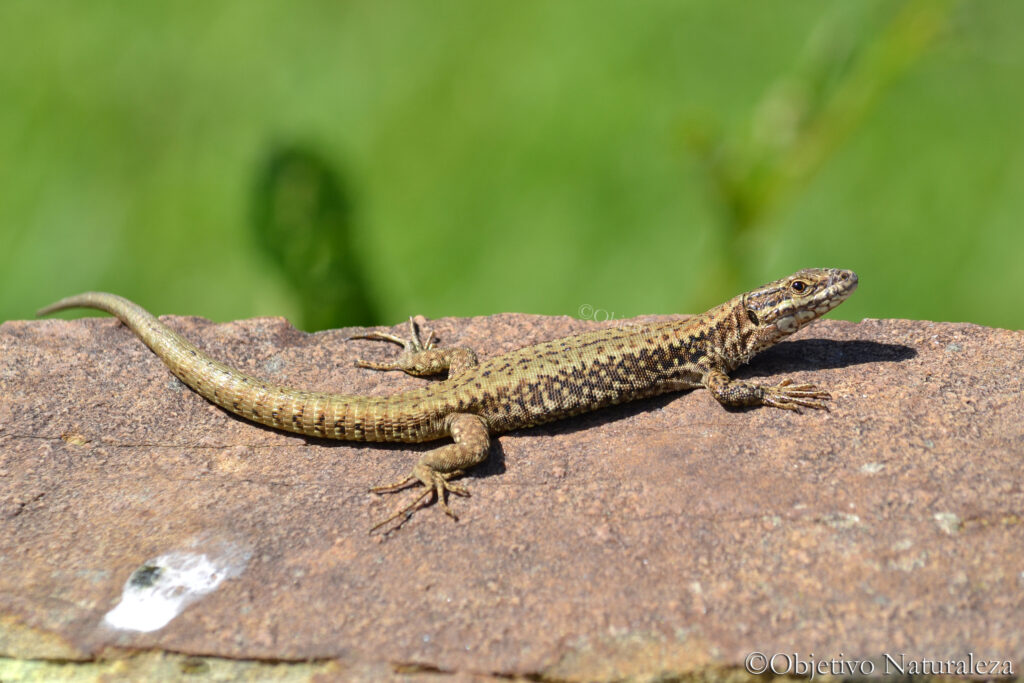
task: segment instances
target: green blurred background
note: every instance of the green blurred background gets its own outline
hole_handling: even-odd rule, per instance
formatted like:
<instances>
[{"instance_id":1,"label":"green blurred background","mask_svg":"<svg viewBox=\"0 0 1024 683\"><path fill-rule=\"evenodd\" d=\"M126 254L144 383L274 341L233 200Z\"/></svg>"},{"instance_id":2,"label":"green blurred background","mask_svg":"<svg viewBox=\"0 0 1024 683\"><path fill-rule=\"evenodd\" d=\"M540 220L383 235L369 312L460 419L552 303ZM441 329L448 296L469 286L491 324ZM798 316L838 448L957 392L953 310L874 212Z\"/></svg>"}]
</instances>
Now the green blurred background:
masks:
<instances>
[{"instance_id":1,"label":"green blurred background","mask_svg":"<svg viewBox=\"0 0 1024 683\"><path fill-rule=\"evenodd\" d=\"M808 265L854 268L862 287L835 317L909 317L1024 328L1024 230L1024 2L927 0L767 1L434 0L417 2L135 2L3 0L0 17L0 319L24 318L57 298L93 288L121 293L158 313L194 314L220 320L283 314L305 329L398 321L411 314L468 316L509 311L622 318L644 313L698 312L735 293Z\"/></svg>"}]
</instances>

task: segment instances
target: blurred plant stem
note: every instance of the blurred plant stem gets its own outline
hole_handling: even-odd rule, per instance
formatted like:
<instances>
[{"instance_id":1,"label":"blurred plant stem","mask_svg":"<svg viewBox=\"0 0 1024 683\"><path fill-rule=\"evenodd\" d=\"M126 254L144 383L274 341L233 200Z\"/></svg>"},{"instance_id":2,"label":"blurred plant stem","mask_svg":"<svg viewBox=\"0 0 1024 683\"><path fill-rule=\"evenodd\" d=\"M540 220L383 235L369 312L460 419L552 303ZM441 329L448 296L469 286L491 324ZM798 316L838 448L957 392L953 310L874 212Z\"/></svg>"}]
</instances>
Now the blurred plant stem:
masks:
<instances>
[{"instance_id":1,"label":"blurred plant stem","mask_svg":"<svg viewBox=\"0 0 1024 683\"><path fill-rule=\"evenodd\" d=\"M804 63L792 74L782 77L769 88L750 116L743 136L727 137L706 122L690 121L683 127L687 144L698 157L720 217L718 281L726 293L740 290L742 274L752 270L757 259L749 247L751 234L792 197L799 192L865 118L886 87L919 60L946 25L955 0L906 0L878 5L846 5L842 8L888 13L885 18L857 22L836 13L823 19L812 33Z\"/></svg>"},{"instance_id":2,"label":"blurred plant stem","mask_svg":"<svg viewBox=\"0 0 1024 683\"><path fill-rule=\"evenodd\" d=\"M252 225L258 245L291 285L299 301L302 319L295 322L296 326L309 331L352 325L374 325L378 317L368 294L367 284L352 241L352 209L349 197L329 163L313 152L292 146L277 148L269 155L259 176L255 191Z\"/></svg>"}]
</instances>

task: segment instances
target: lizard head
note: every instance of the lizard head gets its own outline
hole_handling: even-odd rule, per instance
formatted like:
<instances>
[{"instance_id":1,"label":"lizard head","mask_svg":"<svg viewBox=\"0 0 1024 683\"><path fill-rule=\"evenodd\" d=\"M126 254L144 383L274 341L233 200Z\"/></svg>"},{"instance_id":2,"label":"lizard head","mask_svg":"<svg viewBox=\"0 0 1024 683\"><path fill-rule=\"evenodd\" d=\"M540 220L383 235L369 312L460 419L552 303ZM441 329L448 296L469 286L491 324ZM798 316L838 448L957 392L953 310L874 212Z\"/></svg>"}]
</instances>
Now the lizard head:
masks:
<instances>
[{"instance_id":1,"label":"lizard head","mask_svg":"<svg viewBox=\"0 0 1024 683\"><path fill-rule=\"evenodd\" d=\"M742 295L742 305L747 317L755 329L753 336L754 352L772 344L820 317L840 304L855 290L858 284L858 277L853 271L837 269L804 269L787 277L765 285Z\"/></svg>"}]
</instances>

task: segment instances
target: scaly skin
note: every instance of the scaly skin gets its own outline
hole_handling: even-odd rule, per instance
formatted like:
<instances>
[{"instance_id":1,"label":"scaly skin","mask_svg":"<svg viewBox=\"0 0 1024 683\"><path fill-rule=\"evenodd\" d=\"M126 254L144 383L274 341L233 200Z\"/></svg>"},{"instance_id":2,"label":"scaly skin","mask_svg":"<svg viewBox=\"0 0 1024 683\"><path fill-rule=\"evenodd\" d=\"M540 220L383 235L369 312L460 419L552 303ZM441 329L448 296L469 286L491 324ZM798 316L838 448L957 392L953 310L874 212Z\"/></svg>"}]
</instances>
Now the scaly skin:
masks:
<instances>
[{"instance_id":1,"label":"scaly skin","mask_svg":"<svg viewBox=\"0 0 1024 683\"><path fill-rule=\"evenodd\" d=\"M373 490L388 493L419 483L426 487L411 503L373 529L420 508L422 500L432 493L448 515L447 494L469 495L465 489L449 482L485 459L492 434L552 421L607 406L667 392L704 387L724 406L769 406L798 411L802 407L822 409L831 395L811 385L793 385L787 380L773 386L728 378L729 373L758 353L834 308L853 292L859 280L851 270L807 269L739 296L688 320L644 325L627 325L580 334L524 348L479 362L471 350L462 348L434 349L429 333L422 343L411 321L409 340L379 332L356 337L402 344L404 352L392 363L357 362L359 366L377 370L400 370L419 377L448 372L447 380L386 397L315 393L281 386L241 373L209 357L138 305L114 294L87 293L67 298L39 311L38 315L75 307L95 308L115 315L161 358L175 376L206 399L242 417L275 428L317 437L363 441L420 442L449 437L455 442L426 453L405 480Z\"/></svg>"}]
</instances>

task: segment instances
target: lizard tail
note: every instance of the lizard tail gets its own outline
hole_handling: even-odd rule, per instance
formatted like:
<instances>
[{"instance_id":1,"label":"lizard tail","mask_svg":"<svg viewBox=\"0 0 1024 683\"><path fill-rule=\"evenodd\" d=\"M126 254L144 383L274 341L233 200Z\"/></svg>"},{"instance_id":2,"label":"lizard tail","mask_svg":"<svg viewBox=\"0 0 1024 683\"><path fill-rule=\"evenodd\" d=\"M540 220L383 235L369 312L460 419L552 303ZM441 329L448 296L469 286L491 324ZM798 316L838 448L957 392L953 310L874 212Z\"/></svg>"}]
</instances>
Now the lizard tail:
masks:
<instances>
[{"instance_id":1,"label":"lizard tail","mask_svg":"<svg viewBox=\"0 0 1024 683\"><path fill-rule=\"evenodd\" d=\"M275 428L316 437L363 441L418 441L436 437L431 434L433 425L407 424L404 430L395 431L388 417L399 405L408 406L422 400L417 390L389 397L373 397L303 391L281 386L241 372L213 359L136 303L114 294L98 292L88 292L63 299L38 311L37 316L72 308L93 308L112 314L133 331L165 364L176 377L206 399L239 416Z\"/></svg>"}]
</instances>

